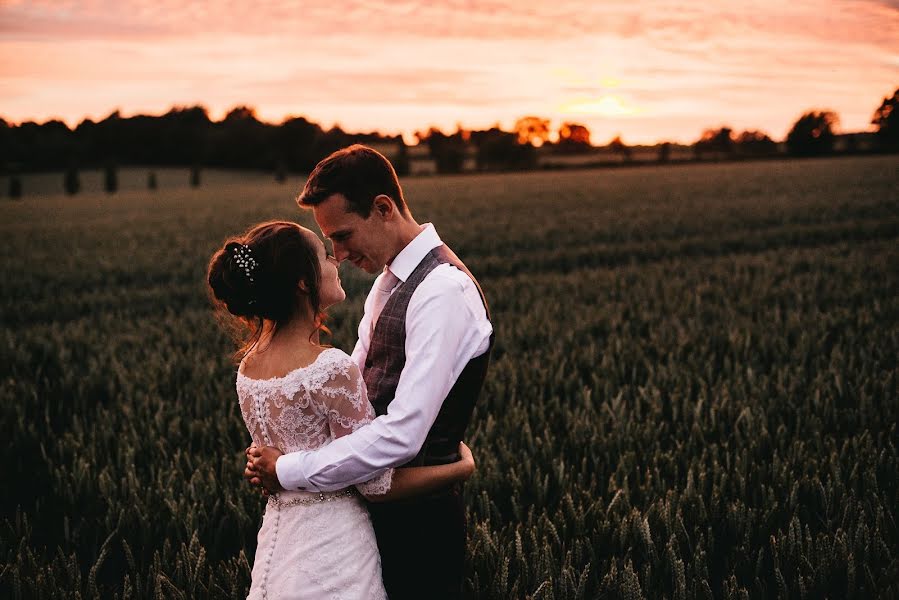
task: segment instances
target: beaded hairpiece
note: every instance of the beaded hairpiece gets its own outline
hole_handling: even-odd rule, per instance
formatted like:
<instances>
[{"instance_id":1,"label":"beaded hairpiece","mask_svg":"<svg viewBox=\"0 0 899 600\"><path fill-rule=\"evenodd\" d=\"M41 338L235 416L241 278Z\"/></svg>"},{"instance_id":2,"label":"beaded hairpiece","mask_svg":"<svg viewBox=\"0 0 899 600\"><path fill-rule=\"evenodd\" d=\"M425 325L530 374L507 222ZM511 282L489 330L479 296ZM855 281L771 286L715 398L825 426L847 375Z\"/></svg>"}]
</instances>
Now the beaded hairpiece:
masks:
<instances>
[{"instance_id":1,"label":"beaded hairpiece","mask_svg":"<svg viewBox=\"0 0 899 600\"><path fill-rule=\"evenodd\" d=\"M244 272L250 283L255 283L253 275L257 266L257 262L253 256L249 247L245 244L241 244L233 250L233 257L235 262ZM250 300L248 304L253 304L256 300Z\"/></svg>"}]
</instances>

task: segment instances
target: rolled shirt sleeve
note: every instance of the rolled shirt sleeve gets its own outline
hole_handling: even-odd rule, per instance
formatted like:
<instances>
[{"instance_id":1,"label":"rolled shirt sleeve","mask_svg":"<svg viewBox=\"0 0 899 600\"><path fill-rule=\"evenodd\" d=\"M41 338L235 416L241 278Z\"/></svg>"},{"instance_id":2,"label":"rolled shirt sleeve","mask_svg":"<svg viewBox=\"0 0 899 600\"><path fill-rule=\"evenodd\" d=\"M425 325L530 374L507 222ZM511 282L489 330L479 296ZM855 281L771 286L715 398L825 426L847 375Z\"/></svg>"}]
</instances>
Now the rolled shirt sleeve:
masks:
<instances>
[{"instance_id":1,"label":"rolled shirt sleeve","mask_svg":"<svg viewBox=\"0 0 899 600\"><path fill-rule=\"evenodd\" d=\"M492 329L476 286L469 277L451 265L445 264L434 269L412 294L406 315L406 363L401 373L394 400L389 404L387 413L349 435L339 438L315 452L299 452L283 455L276 461L276 471L281 485L290 490L334 491L370 479L375 473L404 464L416 456L439 412L443 401L469 361L487 350ZM369 321L364 317L359 327L360 337L351 357L358 364L364 363L369 339Z\"/></svg>"}]
</instances>

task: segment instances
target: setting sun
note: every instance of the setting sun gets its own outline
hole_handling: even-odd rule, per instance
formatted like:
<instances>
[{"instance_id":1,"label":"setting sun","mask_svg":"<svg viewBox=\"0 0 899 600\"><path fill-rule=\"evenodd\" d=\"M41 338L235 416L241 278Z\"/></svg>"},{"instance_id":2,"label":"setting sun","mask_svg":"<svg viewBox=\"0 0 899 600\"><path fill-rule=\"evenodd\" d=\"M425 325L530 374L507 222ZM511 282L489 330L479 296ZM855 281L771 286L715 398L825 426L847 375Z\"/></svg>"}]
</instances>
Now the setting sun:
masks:
<instances>
[{"instance_id":1,"label":"setting sun","mask_svg":"<svg viewBox=\"0 0 899 600\"><path fill-rule=\"evenodd\" d=\"M575 100L563 105L560 110L563 114L578 115L585 115L605 117L618 117L631 116L643 112L634 106L629 106L617 96L609 94L592 99L581 99Z\"/></svg>"},{"instance_id":2,"label":"setting sun","mask_svg":"<svg viewBox=\"0 0 899 600\"><path fill-rule=\"evenodd\" d=\"M58 118L75 127L83 118L102 119L117 109L124 115L163 114L173 106L203 105L217 119L236 106L251 105L262 120L278 124L287 115L300 115L328 127L406 135L433 126L452 132L459 123L469 129L511 124L526 114L550 119L553 129L572 117L593 130L620 130L631 142L652 143L661 139L691 143L707 128L725 124L736 129L759 129L781 139L799 114L821 107L838 113L844 131L867 131L876 105L899 81L899 13L893 4L877 0L810 0L800 3L760 0L749 8L737 3L687 1L674 6L667 0L525 2L471 3L458 0L395 3L341 2L339 10L314 4L300 7L284 0L264 0L247 11L240 3L169 0L133 0L59 3L49 0L0 2L0 87L3 91L0 118L17 123Z\"/></svg>"}]
</instances>

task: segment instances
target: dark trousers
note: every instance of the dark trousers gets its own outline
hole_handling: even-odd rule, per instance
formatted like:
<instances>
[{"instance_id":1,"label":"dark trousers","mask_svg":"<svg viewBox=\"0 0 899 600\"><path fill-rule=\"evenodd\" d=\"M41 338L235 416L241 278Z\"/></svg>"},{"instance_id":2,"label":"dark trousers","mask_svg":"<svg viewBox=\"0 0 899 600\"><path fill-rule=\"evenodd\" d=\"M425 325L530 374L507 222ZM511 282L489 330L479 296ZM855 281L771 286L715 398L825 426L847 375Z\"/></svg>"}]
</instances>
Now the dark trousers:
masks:
<instances>
[{"instance_id":1,"label":"dark trousers","mask_svg":"<svg viewBox=\"0 0 899 600\"><path fill-rule=\"evenodd\" d=\"M384 584L390 600L421 599L459 599L462 593L466 535L465 513L460 485L450 490L424 498L384 503L370 503L369 507L381 557Z\"/></svg>"}]
</instances>

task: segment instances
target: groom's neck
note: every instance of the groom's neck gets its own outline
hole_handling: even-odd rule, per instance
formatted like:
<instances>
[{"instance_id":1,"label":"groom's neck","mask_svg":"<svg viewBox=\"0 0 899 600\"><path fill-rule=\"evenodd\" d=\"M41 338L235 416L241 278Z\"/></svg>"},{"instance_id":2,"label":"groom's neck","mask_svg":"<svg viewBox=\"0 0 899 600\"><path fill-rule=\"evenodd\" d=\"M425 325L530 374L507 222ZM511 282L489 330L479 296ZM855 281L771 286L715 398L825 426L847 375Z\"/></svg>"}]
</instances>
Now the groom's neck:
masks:
<instances>
[{"instance_id":1,"label":"groom's neck","mask_svg":"<svg viewBox=\"0 0 899 600\"><path fill-rule=\"evenodd\" d=\"M390 261L387 263L390 264L397 255L410 243L419 235L423 228L410 215L409 217L397 222L396 237L395 235Z\"/></svg>"}]
</instances>

